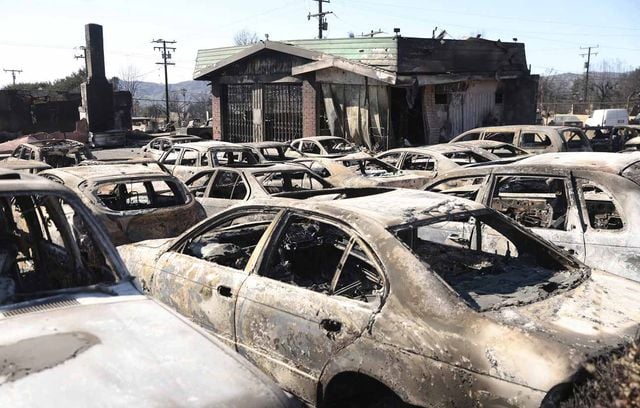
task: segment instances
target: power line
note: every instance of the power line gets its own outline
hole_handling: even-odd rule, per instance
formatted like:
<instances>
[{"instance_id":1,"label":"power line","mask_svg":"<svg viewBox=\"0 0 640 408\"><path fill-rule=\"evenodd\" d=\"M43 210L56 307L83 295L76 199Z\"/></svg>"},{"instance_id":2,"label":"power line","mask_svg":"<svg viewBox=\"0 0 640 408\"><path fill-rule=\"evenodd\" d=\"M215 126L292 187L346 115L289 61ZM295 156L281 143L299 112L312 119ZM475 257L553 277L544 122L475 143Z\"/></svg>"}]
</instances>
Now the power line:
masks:
<instances>
[{"instance_id":1,"label":"power line","mask_svg":"<svg viewBox=\"0 0 640 408\"><path fill-rule=\"evenodd\" d=\"M21 73L23 72L22 70L14 69L3 69L4 72L10 72L12 76L13 84L15 87L16 83L16 75L17 73Z\"/></svg>"},{"instance_id":2,"label":"power line","mask_svg":"<svg viewBox=\"0 0 640 408\"><path fill-rule=\"evenodd\" d=\"M579 54L583 57L587 56L587 60L585 63L586 74L585 75L585 81L584 98L585 102L588 102L588 85L589 79L590 59L592 54L591 50L593 49L591 48L598 48L598 44L597 46L580 47L580 49L587 49L588 51L587 53ZM597 53L593 53L593 55L597 55Z\"/></svg>"},{"instance_id":3,"label":"power line","mask_svg":"<svg viewBox=\"0 0 640 408\"><path fill-rule=\"evenodd\" d=\"M323 11L322 7L323 3L330 3L330 0L312 0L318 2L318 13L314 14L308 13L308 21L313 17L318 17L318 38L321 39L323 38L323 31L327 31L328 27L328 24L325 16L329 14L334 14L330 11Z\"/></svg>"},{"instance_id":4,"label":"power line","mask_svg":"<svg viewBox=\"0 0 640 408\"><path fill-rule=\"evenodd\" d=\"M166 123L169 123L170 119L169 104L169 97L168 76L167 65L176 65L167 61L171 58L171 51L175 51L177 49L174 47L167 47L167 44L175 44L177 41L171 41L160 39L151 41L154 43L162 44L162 47L154 47L154 50L158 50L161 51L163 62L157 62L156 64L164 65L165 83L165 96L166 118Z\"/></svg>"}]
</instances>

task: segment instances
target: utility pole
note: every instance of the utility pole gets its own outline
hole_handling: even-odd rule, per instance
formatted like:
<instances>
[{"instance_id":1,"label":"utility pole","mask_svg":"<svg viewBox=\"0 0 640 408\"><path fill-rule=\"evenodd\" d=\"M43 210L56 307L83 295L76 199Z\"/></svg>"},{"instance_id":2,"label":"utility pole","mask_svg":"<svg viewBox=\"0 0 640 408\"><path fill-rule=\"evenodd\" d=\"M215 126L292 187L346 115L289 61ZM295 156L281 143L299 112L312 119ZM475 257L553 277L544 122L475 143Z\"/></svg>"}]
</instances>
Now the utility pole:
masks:
<instances>
[{"instance_id":1,"label":"utility pole","mask_svg":"<svg viewBox=\"0 0 640 408\"><path fill-rule=\"evenodd\" d=\"M313 17L318 17L318 38L321 39L323 38L323 31L326 31L328 28L328 24L325 16L329 14L333 14L333 12L329 11L324 12L322 7L323 3L330 3L330 0L312 0L318 2L318 13L314 14L308 13L308 21Z\"/></svg>"},{"instance_id":2,"label":"utility pole","mask_svg":"<svg viewBox=\"0 0 640 408\"><path fill-rule=\"evenodd\" d=\"M166 62L171 58L171 53L166 50L174 51L177 49L173 47L167 47L167 44L175 44L177 41L171 41L160 39L151 41L154 43L163 44L160 46L154 47L154 50L160 50L164 62L158 62L155 64L164 65L165 83L165 97L166 119L166 124L168 124L170 120L169 103L168 76L167 65L175 65L175 63Z\"/></svg>"},{"instance_id":3,"label":"utility pole","mask_svg":"<svg viewBox=\"0 0 640 408\"><path fill-rule=\"evenodd\" d=\"M22 70L14 69L3 69L4 72L10 72L12 76L14 87L16 84L16 74L18 73L22 73Z\"/></svg>"},{"instance_id":4,"label":"utility pole","mask_svg":"<svg viewBox=\"0 0 640 408\"><path fill-rule=\"evenodd\" d=\"M586 70L585 77L585 81L584 98L585 102L588 102L588 86L589 78L590 62L590 58L592 54L595 56L597 53L592 53L592 48L596 48L600 47L597 44L596 46L580 47L580 49L587 50L588 50L587 53L579 54L583 57L587 56L587 60L584 65Z\"/></svg>"}]
</instances>

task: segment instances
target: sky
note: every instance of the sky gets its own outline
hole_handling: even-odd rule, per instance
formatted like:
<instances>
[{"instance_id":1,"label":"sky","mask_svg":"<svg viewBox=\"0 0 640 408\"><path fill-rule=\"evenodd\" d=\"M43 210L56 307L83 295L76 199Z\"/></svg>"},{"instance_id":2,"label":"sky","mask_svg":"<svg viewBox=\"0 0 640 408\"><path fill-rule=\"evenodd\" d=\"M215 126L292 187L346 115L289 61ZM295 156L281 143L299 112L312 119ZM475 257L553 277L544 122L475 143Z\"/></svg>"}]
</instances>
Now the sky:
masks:
<instances>
[{"instance_id":1,"label":"sky","mask_svg":"<svg viewBox=\"0 0 640 408\"><path fill-rule=\"evenodd\" d=\"M197 49L233 45L233 35L242 28L255 32L263 39L266 33L272 41L317 37L317 19L307 20L307 14L317 12L318 3L311 0L274 0L268 1L246 0L185 0L177 1L153 0L58 0L52 1L0 0L0 69L21 69L17 82L51 81L65 76L83 67L83 60L73 58L82 52L77 48L85 44L84 25L91 22L103 25L107 77L120 76L131 66L137 71L139 80L162 83L164 79L158 51L154 51L151 41L158 38L177 41L172 60L176 65L169 67L169 83L191 80ZM527 59L533 73L540 74L572 72L581 74L584 68L583 47L598 46L592 59L592 69L597 69L603 62L622 70L640 68L640 0L539 0L535 1L505 0L451 0L445 1L421 0L332 0L322 6L335 14L327 16L329 28L324 37L338 38L381 30L391 36L395 27L401 28L401 35L412 37L431 37L434 28L445 29L451 38L462 39L479 34L488 39L510 41L514 38L525 43ZM0 87L12 83L11 75L0 70Z\"/></svg>"}]
</instances>

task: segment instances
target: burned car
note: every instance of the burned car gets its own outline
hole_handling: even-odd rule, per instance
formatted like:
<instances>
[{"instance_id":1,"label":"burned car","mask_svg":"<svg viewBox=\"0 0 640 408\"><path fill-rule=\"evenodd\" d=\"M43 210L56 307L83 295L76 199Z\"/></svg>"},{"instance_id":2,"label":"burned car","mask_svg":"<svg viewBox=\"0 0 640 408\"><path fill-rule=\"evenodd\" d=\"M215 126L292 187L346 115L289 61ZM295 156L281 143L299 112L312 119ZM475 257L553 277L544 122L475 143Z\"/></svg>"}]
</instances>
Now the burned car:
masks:
<instances>
[{"instance_id":1,"label":"burned car","mask_svg":"<svg viewBox=\"0 0 640 408\"><path fill-rule=\"evenodd\" d=\"M585 360L633 337L640 321L639 284L586 266L502 215L473 201L416 190L397 189L371 196L319 202L272 199L234 207L204 221L176 239L147 241L119 247L120 254L148 293L206 327L275 379L281 387L315 406L398 406L402 403L421 406L539 406L542 400L556 400Z\"/></svg>"},{"instance_id":2,"label":"burned car","mask_svg":"<svg viewBox=\"0 0 640 408\"><path fill-rule=\"evenodd\" d=\"M583 130L577 127L557 126L519 125L487 127L473 129L463 133L452 139L449 143L474 140L492 140L504 142L511 144L526 151L531 154L536 154L558 152L567 152L592 151L589 141Z\"/></svg>"},{"instance_id":3,"label":"burned car","mask_svg":"<svg viewBox=\"0 0 640 408\"><path fill-rule=\"evenodd\" d=\"M36 174L41 171L51 169L52 167L46 163L41 161L24 159L20 159L16 160L0 160L0 168L17 171L30 174Z\"/></svg>"},{"instance_id":4,"label":"burned car","mask_svg":"<svg viewBox=\"0 0 640 408\"><path fill-rule=\"evenodd\" d=\"M360 151L359 147L345 139L340 137L330 136L313 136L296 139L291 142L292 147L306 156L313 157L340 157L352 153L356 153Z\"/></svg>"},{"instance_id":5,"label":"burned car","mask_svg":"<svg viewBox=\"0 0 640 408\"><path fill-rule=\"evenodd\" d=\"M586 264L640 282L640 265L637 255L640 250L640 238L634 229L640 226L640 212L636 209L640 199L640 152L626 154L604 153L574 153L548 154L531 157L507 166L491 166L475 169L462 169L444 174L428 186L427 190L470 199L480 202L504 214L568 251Z\"/></svg>"},{"instance_id":6,"label":"burned car","mask_svg":"<svg viewBox=\"0 0 640 408\"><path fill-rule=\"evenodd\" d=\"M396 148L381 153L375 156L375 157L388 164L410 173L421 175L427 180L435 178L439 174L464 166L490 162L499 161L500 157L482 149L471 146L452 144L441 144L428 146Z\"/></svg>"},{"instance_id":7,"label":"burned car","mask_svg":"<svg viewBox=\"0 0 640 408\"><path fill-rule=\"evenodd\" d=\"M85 144L73 140L63 139L52 139L50 140L34 141L30 143L24 143L18 146L7 160L9 161L20 160L35 160L44 162L54 168L73 166L87 159L96 159Z\"/></svg>"},{"instance_id":8,"label":"burned car","mask_svg":"<svg viewBox=\"0 0 640 408\"><path fill-rule=\"evenodd\" d=\"M205 211L181 182L174 177L161 171L138 164L139 165L107 165L85 166L44 171L40 175L67 186L79 195L84 202L105 225L115 245L157 238L174 237L206 217Z\"/></svg>"},{"instance_id":9,"label":"burned car","mask_svg":"<svg viewBox=\"0 0 640 408\"><path fill-rule=\"evenodd\" d=\"M262 162L283 162L306 156L304 154L297 150L291 145L285 142L269 141L263 141L265 142L244 143L244 145L253 149L259 153Z\"/></svg>"},{"instance_id":10,"label":"burned car","mask_svg":"<svg viewBox=\"0 0 640 408\"><path fill-rule=\"evenodd\" d=\"M508 143L499 141L485 139L487 140L473 140L454 143L459 146L470 146L484 150L503 159L510 159L514 158L518 159L523 158L529 155L528 152L513 145Z\"/></svg>"},{"instance_id":11,"label":"burned car","mask_svg":"<svg viewBox=\"0 0 640 408\"><path fill-rule=\"evenodd\" d=\"M282 196L295 196L295 193L326 189L331 189L333 186L313 172L301 165L287 164L268 164L244 168L230 168L222 167L202 171L191 178L185 184L203 206L209 217L229 207L252 199Z\"/></svg>"},{"instance_id":12,"label":"burned car","mask_svg":"<svg viewBox=\"0 0 640 408\"><path fill-rule=\"evenodd\" d=\"M140 149L143 157L157 160L175 144L187 143L200 141L202 140L199 136L185 135L171 135L167 136L160 136L155 138Z\"/></svg>"},{"instance_id":13,"label":"burned car","mask_svg":"<svg viewBox=\"0 0 640 408\"><path fill-rule=\"evenodd\" d=\"M203 330L160 303L142 295L99 222L70 190L43 178L0 169L0 333L0 407L73 406L210 406L288 407L292 405L282 392L258 370ZM74 226L67 222L68 217L74 218Z\"/></svg>"},{"instance_id":14,"label":"burned car","mask_svg":"<svg viewBox=\"0 0 640 408\"><path fill-rule=\"evenodd\" d=\"M337 158L330 158L320 157L296 159L295 163L303 164L315 172L333 185L343 187L387 187L420 188L431 179L419 174L401 170L364 152L351 154Z\"/></svg>"},{"instance_id":15,"label":"burned car","mask_svg":"<svg viewBox=\"0 0 640 408\"><path fill-rule=\"evenodd\" d=\"M217 141L203 141L190 143L176 144L162 156L159 162L163 165L175 176L182 181L186 181L199 171L209 168L224 166L228 167L253 165L261 162L260 156L254 149L241 145L232 143Z\"/></svg>"}]
</instances>

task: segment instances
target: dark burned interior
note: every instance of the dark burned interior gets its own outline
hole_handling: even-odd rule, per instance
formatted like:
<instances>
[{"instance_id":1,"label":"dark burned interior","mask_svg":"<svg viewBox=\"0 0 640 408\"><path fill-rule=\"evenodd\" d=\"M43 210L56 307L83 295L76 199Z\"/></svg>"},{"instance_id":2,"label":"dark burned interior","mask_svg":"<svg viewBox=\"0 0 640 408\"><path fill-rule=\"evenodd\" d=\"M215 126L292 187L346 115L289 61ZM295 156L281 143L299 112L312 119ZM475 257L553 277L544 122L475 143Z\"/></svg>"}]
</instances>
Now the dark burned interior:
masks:
<instances>
[{"instance_id":1,"label":"dark burned interior","mask_svg":"<svg viewBox=\"0 0 640 408\"><path fill-rule=\"evenodd\" d=\"M497 215L491 213L462 215L453 220L406 226L396 230L398 237L407 245L468 304L478 311L483 311L535 302L574 287L584 279L586 272L575 265L531 235L515 228Z\"/></svg>"},{"instance_id":2,"label":"dark burned interior","mask_svg":"<svg viewBox=\"0 0 640 408\"><path fill-rule=\"evenodd\" d=\"M346 167L351 169L359 175L367 177L371 177L397 174L399 170L391 165L377 159L370 159L341 160L341 163Z\"/></svg>"},{"instance_id":3,"label":"dark burned interior","mask_svg":"<svg viewBox=\"0 0 640 408\"><path fill-rule=\"evenodd\" d=\"M269 249L259 273L272 279L318 292L355 299L366 302L377 302L383 291L383 281L381 276L360 242L346 231L328 222L296 215L292 215L270 244ZM242 216L214 227L184 245L183 253L235 269L244 269L252 253L276 214L257 213L250 216Z\"/></svg>"},{"instance_id":4,"label":"dark burned interior","mask_svg":"<svg viewBox=\"0 0 640 408\"><path fill-rule=\"evenodd\" d=\"M169 207L183 205L187 203L187 197L177 184L169 180L155 179L153 180L131 180L113 183L104 183L100 184L95 188L94 193L103 205L109 209L115 211L130 211Z\"/></svg>"},{"instance_id":5,"label":"dark burned interior","mask_svg":"<svg viewBox=\"0 0 640 408\"><path fill-rule=\"evenodd\" d=\"M563 178L543 177L505 177L499 177L491 202L491 207L527 227L534 227L564 230L566 225L567 208L568 204L566 187Z\"/></svg>"},{"instance_id":6,"label":"dark burned interior","mask_svg":"<svg viewBox=\"0 0 640 408\"><path fill-rule=\"evenodd\" d=\"M75 213L72 207L60 199L52 197L23 195L25 196L0 197L0 305L34 299L46 294L103 283L114 283L115 276L102 253L87 230L81 216ZM68 224L68 220L73 220L73 225Z\"/></svg>"}]
</instances>

